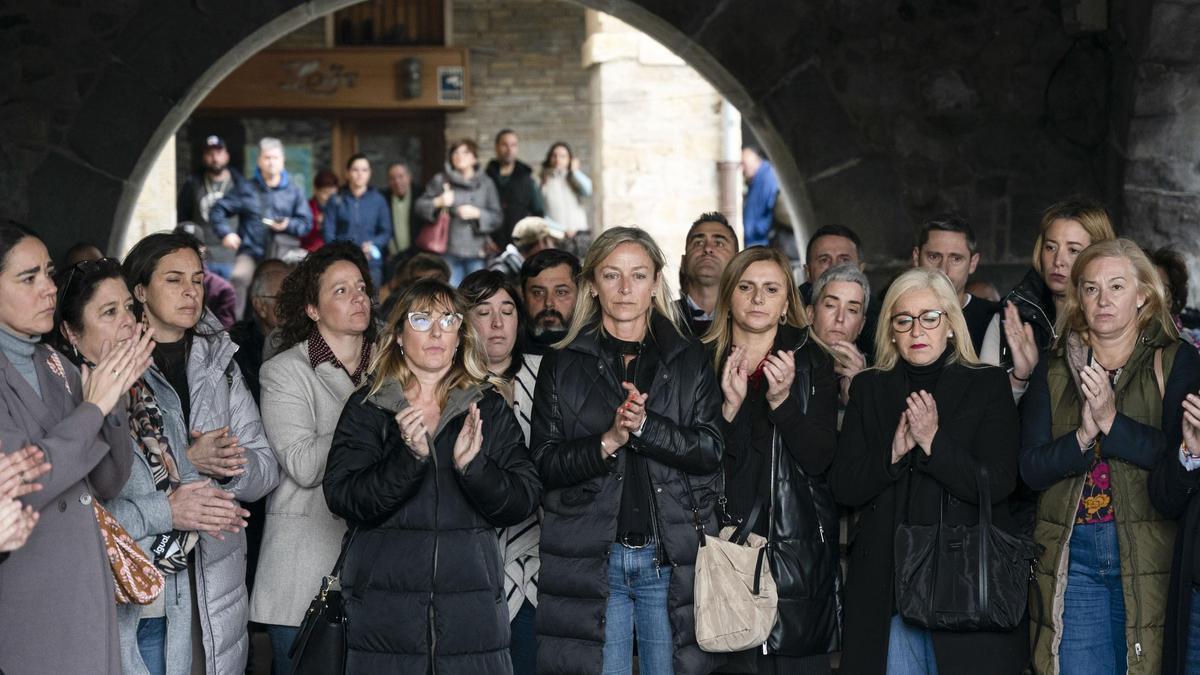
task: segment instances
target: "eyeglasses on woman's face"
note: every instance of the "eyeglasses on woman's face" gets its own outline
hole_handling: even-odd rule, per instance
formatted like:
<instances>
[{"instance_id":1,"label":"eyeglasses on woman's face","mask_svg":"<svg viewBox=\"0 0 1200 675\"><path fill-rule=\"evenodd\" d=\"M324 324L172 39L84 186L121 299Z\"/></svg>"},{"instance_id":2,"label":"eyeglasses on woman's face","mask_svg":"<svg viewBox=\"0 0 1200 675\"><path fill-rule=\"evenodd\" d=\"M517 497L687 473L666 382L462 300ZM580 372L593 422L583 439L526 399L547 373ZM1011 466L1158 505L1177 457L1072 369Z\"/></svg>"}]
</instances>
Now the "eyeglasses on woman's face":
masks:
<instances>
[{"instance_id":1,"label":"eyeglasses on woman's face","mask_svg":"<svg viewBox=\"0 0 1200 675\"><path fill-rule=\"evenodd\" d=\"M432 313L424 311L414 311L407 314L407 319L411 328L415 331L424 333L431 330L435 322L438 324L443 331L448 331L457 330L463 321L463 315L460 313L445 313L440 318L435 318Z\"/></svg>"},{"instance_id":2,"label":"eyeglasses on woman's face","mask_svg":"<svg viewBox=\"0 0 1200 675\"><path fill-rule=\"evenodd\" d=\"M906 333L911 331L914 324L919 322L922 328L926 330L932 330L937 328L940 324L945 313L943 310L926 310L915 316L907 313L901 313L893 315L890 320L890 324L893 331L897 333Z\"/></svg>"}]
</instances>

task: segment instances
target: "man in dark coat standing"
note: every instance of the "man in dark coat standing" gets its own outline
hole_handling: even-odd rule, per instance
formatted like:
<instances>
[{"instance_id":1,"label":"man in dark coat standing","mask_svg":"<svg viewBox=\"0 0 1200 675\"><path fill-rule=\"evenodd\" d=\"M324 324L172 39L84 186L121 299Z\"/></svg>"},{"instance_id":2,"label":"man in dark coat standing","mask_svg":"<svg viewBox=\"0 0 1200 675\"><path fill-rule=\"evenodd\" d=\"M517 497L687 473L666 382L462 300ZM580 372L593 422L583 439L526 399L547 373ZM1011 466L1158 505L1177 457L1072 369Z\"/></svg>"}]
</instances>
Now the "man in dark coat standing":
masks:
<instances>
[{"instance_id":1,"label":"man in dark coat standing","mask_svg":"<svg viewBox=\"0 0 1200 675\"><path fill-rule=\"evenodd\" d=\"M511 234L517 222L528 216L545 217L545 205L531 167L518 159L518 137L515 131L506 128L497 134L495 141L496 158L489 162L485 171L495 184L499 195L503 212L503 226L491 234L498 250L503 250L511 241Z\"/></svg>"}]
</instances>

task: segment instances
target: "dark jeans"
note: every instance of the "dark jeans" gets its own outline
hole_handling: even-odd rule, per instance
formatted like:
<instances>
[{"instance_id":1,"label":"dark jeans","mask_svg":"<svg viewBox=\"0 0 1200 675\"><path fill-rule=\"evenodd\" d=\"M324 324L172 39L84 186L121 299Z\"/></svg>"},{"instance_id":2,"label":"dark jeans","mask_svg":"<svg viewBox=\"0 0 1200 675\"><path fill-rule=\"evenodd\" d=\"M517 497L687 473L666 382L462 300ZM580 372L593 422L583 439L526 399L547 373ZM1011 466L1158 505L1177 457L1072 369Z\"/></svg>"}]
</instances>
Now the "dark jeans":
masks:
<instances>
[{"instance_id":1,"label":"dark jeans","mask_svg":"<svg viewBox=\"0 0 1200 675\"><path fill-rule=\"evenodd\" d=\"M1194 587L1191 593L1192 601L1189 622L1188 644L1186 646L1186 674L1191 675L1200 675L1200 590Z\"/></svg>"},{"instance_id":2,"label":"dark jeans","mask_svg":"<svg viewBox=\"0 0 1200 675\"><path fill-rule=\"evenodd\" d=\"M145 666L150 675L165 675L166 671L165 654L166 642L166 617L158 617L139 620L137 628L137 643L140 655Z\"/></svg>"},{"instance_id":3,"label":"dark jeans","mask_svg":"<svg viewBox=\"0 0 1200 675\"><path fill-rule=\"evenodd\" d=\"M292 671L292 663L289 657L289 651L299 631L299 627L275 625L264 625L271 643L272 651L272 675L289 675Z\"/></svg>"},{"instance_id":4,"label":"dark jeans","mask_svg":"<svg viewBox=\"0 0 1200 675\"><path fill-rule=\"evenodd\" d=\"M536 638L535 623L536 608L526 600L512 620L511 627L510 653L512 661L514 675L536 675L536 666L537 644Z\"/></svg>"}]
</instances>

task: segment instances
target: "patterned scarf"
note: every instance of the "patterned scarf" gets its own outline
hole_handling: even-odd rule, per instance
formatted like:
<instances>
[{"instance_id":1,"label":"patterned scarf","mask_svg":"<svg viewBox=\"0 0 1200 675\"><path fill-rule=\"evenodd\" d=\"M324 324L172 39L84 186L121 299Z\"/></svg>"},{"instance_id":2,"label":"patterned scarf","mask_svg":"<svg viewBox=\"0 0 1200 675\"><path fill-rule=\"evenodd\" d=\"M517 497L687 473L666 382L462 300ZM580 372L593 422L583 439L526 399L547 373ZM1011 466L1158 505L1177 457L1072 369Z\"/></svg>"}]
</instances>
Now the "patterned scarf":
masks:
<instances>
[{"instance_id":1,"label":"patterned scarf","mask_svg":"<svg viewBox=\"0 0 1200 675\"><path fill-rule=\"evenodd\" d=\"M140 378L131 386L129 412L131 436L149 464L156 490L169 496L180 483L179 469L164 430L163 418L154 394ZM199 539L199 532L173 530L155 536L149 552L153 555L155 565L165 573L176 573L189 567L187 557Z\"/></svg>"}]
</instances>

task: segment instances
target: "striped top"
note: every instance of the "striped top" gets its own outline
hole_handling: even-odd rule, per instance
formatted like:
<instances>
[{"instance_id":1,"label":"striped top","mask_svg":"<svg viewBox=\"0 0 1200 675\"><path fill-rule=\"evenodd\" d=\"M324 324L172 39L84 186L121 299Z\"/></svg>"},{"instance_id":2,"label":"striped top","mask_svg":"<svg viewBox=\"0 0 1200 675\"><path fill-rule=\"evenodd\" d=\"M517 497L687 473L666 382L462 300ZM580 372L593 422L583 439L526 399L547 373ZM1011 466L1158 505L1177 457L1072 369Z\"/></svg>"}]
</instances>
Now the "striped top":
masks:
<instances>
[{"instance_id":1,"label":"striped top","mask_svg":"<svg viewBox=\"0 0 1200 675\"><path fill-rule=\"evenodd\" d=\"M504 551L504 587L511 621L526 600L536 607L537 603L537 580L540 569L539 551L541 509L516 526L498 530L499 541ZM527 445L529 441L534 390L542 356L538 355L525 355L521 366L513 380L513 408Z\"/></svg>"}]
</instances>

